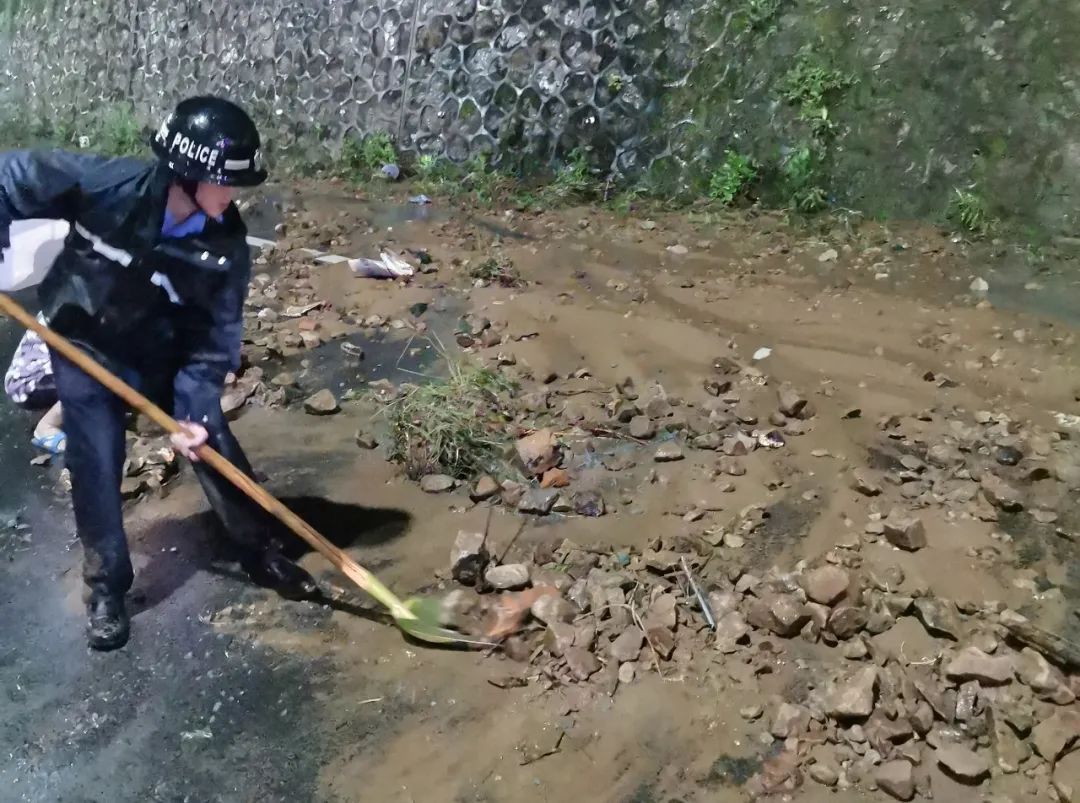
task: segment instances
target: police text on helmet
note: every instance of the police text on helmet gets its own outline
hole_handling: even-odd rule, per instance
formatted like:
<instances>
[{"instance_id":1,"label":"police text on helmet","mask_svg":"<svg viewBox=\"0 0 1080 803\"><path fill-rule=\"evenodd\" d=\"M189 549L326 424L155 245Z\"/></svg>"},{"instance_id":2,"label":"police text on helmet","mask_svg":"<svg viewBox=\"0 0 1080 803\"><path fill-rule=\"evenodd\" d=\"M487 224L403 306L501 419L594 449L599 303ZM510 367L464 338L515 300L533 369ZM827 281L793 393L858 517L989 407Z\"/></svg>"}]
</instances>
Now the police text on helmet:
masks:
<instances>
[{"instance_id":1,"label":"police text on helmet","mask_svg":"<svg viewBox=\"0 0 1080 803\"><path fill-rule=\"evenodd\" d=\"M178 133L174 137L170 149L208 167L214 167L220 154L218 149L199 144L190 138Z\"/></svg>"}]
</instances>

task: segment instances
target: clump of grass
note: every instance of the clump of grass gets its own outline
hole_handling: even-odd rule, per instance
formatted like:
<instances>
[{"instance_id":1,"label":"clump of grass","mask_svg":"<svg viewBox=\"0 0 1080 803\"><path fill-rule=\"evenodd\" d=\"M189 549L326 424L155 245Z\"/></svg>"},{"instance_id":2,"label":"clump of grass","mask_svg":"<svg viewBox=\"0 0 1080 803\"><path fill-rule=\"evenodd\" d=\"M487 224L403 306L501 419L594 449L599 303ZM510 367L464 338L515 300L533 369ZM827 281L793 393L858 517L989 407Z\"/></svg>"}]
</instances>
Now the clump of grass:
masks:
<instances>
[{"instance_id":1,"label":"clump of grass","mask_svg":"<svg viewBox=\"0 0 1080 803\"><path fill-rule=\"evenodd\" d=\"M789 205L800 212L809 213L819 211L827 206L827 193L818 184L815 152L811 146L805 145L788 155L781 167L782 181L788 195Z\"/></svg>"},{"instance_id":2,"label":"clump of grass","mask_svg":"<svg viewBox=\"0 0 1080 803\"><path fill-rule=\"evenodd\" d=\"M514 384L489 368L451 362L449 376L411 388L387 407L391 438L389 458L402 465L410 478L416 479L429 474L445 474L464 481L482 473L505 474L505 454L512 439L505 426L511 417L508 413L510 395L514 390Z\"/></svg>"},{"instance_id":3,"label":"clump of grass","mask_svg":"<svg viewBox=\"0 0 1080 803\"><path fill-rule=\"evenodd\" d=\"M591 173L587 152L579 148L571 152L569 160L557 170L551 182L543 187L538 195L540 201L550 205L556 205L589 200L597 195L597 184Z\"/></svg>"},{"instance_id":4,"label":"clump of grass","mask_svg":"<svg viewBox=\"0 0 1080 803\"><path fill-rule=\"evenodd\" d=\"M770 28L781 7L782 0L745 0L737 12L745 28L755 31L765 31Z\"/></svg>"},{"instance_id":5,"label":"clump of grass","mask_svg":"<svg viewBox=\"0 0 1080 803\"><path fill-rule=\"evenodd\" d=\"M993 221L986 201L982 196L971 190L963 190L956 188L951 198L946 214L947 219L959 225L972 234L985 235L990 231Z\"/></svg>"},{"instance_id":6,"label":"clump of grass","mask_svg":"<svg viewBox=\"0 0 1080 803\"><path fill-rule=\"evenodd\" d=\"M361 138L347 137L343 143L340 158L340 172L346 177L356 182L365 181L385 165L398 163L398 155L390 135L385 132L378 132Z\"/></svg>"},{"instance_id":7,"label":"clump of grass","mask_svg":"<svg viewBox=\"0 0 1080 803\"><path fill-rule=\"evenodd\" d=\"M729 149L725 154L724 162L712 174L709 185L709 196L725 205L732 205L736 199L745 194L756 179L758 174L758 167L751 159Z\"/></svg>"},{"instance_id":8,"label":"clump of grass","mask_svg":"<svg viewBox=\"0 0 1080 803\"><path fill-rule=\"evenodd\" d=\"M492 257L471 267L469 273L471 278L497 284L506 287L517 287L523 283L519 273L511 260L507 258L496 258Z\"/></svg>"},{"instance_id":9,"label":"clump of grass","mask_svg":"<svg viewBox=\"0 0 1080 803\"><path fill-rule=\"evenodd\" d=\"M138 120L132 107L125 105L115 105L107 108L102 112L89 136L91 147L94 151L113 156L133 156L145 154L147 150L147 137L143 126Z\"/></svg>"}]
</instances>

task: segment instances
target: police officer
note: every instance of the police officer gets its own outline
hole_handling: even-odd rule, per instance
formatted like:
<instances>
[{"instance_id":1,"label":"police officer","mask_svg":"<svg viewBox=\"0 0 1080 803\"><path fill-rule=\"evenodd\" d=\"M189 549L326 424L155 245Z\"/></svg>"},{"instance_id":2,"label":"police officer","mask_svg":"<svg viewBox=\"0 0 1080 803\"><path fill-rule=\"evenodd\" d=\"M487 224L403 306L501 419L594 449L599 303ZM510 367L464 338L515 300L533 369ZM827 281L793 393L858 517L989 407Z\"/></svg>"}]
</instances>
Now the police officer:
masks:
<instances>
[{"instance_id":1,"label":"police officer","mask_svg":"<svg viewBox=\"0 0 1080 803\"><path fill-rule=\"evenodd\" d=\"M197 460L195 449L207 442L249 475L252 469L222 414L220 402L225 376L239 366L243 307L251 271L246 229L233 202L234 188L256 186L265 180L256 125L241 108L219 97L197 97L182 101L156 132L152 144L156 163L57 151L18 151L0 155L0 247L8 245L10 222L32 218L65 219L72 224L64 248L38 290L46 322L124 379L173 409L176 418L187 422L187 434L173 437L174 447L195 462L195 472L228 537L240 547L243 565L254 581L293 599L318 595L312 577L281 554L269 535L269 519L225 480ZM129 621L124 599L134 576L123 526L120 486L125 455L125 410L120 400L54 351L51 356L67 439L65 462L70 471L76 529L83 546L90 647L103 650L122 647L129 637Z\"/></svg>"}]
</instances>

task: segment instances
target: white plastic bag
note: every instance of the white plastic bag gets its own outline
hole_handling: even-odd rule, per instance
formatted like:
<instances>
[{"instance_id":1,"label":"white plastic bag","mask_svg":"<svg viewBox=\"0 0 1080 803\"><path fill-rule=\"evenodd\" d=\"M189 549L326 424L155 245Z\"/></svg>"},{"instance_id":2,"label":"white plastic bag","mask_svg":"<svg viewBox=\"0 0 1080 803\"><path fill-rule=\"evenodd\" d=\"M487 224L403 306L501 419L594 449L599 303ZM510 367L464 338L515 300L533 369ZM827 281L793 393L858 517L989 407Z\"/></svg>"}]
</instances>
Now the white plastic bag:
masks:
<instances>
[{"instance_id":1,"label":"white plastic bag","mask_svg":"<svg viewBox=\"0 0 1080 803\"><path fill-rule=\"evenodd\" d=\"M62 249L70 227L67 221L46 219L31 219L12 222L10 229L11 247L3 249L0 255L0 291L12 292L37 285L42 281Z\"/></svg>"}]
</instances>

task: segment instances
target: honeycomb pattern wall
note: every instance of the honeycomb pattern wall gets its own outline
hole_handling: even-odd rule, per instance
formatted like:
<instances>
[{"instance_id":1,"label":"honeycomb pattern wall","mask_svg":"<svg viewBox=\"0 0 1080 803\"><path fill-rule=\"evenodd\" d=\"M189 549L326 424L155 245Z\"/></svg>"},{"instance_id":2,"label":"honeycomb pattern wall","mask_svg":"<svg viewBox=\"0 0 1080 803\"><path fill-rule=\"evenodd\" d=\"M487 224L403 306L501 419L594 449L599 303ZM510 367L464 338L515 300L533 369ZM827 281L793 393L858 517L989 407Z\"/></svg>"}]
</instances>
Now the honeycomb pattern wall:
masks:
<instances>
[{"instance_id":1,"label":"honeycomb pattern wall","mask_svg":"<svg viewBox=\"0 0 1080 803\"><path fill-rule=\"evenodd\" d=\"M183 96L204 91L223 93L246 105L267 129L270 149L277 153L339 148L344 137L378 130L389 132L404 149L464 161L487 150L505 158L540 161L562 158L579 146L589 146L595 163L619 173L637 170L664 151L664 143L652 137L663 84L689 69L689 16L692 4L653 0L309 0L303 3L279 0L55 0L50 9L21 15L12 28L0 81L3 102L20 103L43 119L67 121L78 133L80 116L119 102L132 101L139 117L149 124Z\"/></svg>"}]
</instances>

